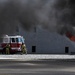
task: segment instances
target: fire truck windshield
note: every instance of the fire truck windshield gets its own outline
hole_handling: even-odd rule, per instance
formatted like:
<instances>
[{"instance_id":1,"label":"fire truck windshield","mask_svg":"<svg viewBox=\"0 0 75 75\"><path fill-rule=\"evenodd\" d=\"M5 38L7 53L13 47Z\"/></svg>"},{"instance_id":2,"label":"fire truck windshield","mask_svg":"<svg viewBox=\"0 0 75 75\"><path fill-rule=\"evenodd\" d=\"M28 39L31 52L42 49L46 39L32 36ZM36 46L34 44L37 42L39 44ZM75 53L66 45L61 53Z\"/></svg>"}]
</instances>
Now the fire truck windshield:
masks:
<instances>
[{"instance_id":1,"label":"fire truck windshield","mask_svg":"<svg viewBox=\"0 0 75 75\"><path fill-rule=\"evenodd\" d=\"M16 42L20 42L24 43L24 39L20 37L21 38L16 38Z\"/></svg>"},{"instance_id":2,"label":"fire truck windshield","mask_svg":"<svg viewBox=\"0 0 75 75\"><path fill-rule=\"evenodd\" d=\"M22 37L21 39L22 43L24 43L24 39Z\"/></svg>"}]
</instances>

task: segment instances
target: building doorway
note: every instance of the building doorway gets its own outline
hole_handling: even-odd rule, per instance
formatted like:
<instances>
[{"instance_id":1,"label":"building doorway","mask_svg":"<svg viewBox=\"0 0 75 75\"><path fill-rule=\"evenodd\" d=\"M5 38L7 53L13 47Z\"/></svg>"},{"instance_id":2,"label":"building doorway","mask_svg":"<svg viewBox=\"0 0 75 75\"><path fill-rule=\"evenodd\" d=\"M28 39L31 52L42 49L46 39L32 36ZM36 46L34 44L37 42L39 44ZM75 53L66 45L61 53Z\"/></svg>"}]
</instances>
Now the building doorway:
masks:
<instances>
[{"instance_id":1,"label":"building doorway","mask_svg":"<svg viewBox=\"0 0 75 75\"><path fill-rule=\"evenodd\" d=\"M36 51L36 46L32 46L32 53L35 53Z\"/></svg>"},{"instance_id":2,"label":"building doorway","mask_svg":"<svg viewBox=\"0 0 75 75\"><path fill-rule=\"evenodd\" d=\"M69 47L65 47L65 53L69 53Z\"/></svg>"}]
</instances>

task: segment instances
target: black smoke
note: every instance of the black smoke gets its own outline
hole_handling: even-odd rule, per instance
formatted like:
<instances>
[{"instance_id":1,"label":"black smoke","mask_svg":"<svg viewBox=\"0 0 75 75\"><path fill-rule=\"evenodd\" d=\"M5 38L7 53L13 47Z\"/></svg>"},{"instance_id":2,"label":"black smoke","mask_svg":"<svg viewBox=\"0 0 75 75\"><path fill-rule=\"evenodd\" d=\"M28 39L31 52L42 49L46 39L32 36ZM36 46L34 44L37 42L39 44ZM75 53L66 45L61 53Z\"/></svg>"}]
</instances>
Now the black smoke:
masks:
<instances>
[{"instance_id":1,"label":"black smoke","mask_svg":"<svg viewBox=\"0 0 75 75\"><path fill-rule=\"evenodd\" d=\"M58 13L57 18L57 26L58 28L57 29L59 33L63 34L67 32L71 32L74 36L75 34L75 29L74 31L75 23L75 1L73 0L61 0L63 1L58 0L56 4L55 5L55 10L57 10L57 15Z\"/></svg>"},{"instance_id":2,"label":"black smoke","mask_svg":"<svg viewBox=\"0 0 75 75\"><path fill-rule=\"evenodd\" d=\"M0 35L5 34L11 34L15 33L16 25L20 24L25 30L29 30L33 28L34 26L41 25L41 27L50 30L48 31L56 32L60 34L63 34L69 31L70 32L73 34L75 33L74 27L75 25L75 1L73 0L0 0Z\"/></svg>"}]
</instances>

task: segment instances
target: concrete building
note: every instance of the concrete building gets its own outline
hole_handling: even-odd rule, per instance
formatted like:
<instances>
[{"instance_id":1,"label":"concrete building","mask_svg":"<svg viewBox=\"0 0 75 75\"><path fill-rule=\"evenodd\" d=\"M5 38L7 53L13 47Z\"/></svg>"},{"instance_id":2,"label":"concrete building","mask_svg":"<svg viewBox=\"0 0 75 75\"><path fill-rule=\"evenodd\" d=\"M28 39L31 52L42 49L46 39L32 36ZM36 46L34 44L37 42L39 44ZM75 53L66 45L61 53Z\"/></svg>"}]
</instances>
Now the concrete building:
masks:
<instances>
[{"instance_id":1,"label":"concrete building","mask_svg":"<svg viewBox=\"0 0 75 75\"><path fill-rule=\"evenodd\" d=\"M74 46L75 43L71 41L65 36L60 35L56 33L52 33L46 30L39 27L38 27L35 29L34 27L33 31L29 32L23 30L25 29L22 29L20 26L18 30L17 29L18 32L17 33L23 36L24 36L26 45L28 50L28 54L29 53L39 54L37 53L41 54L39 53L46 54L68 54L73 52L74 54L75 50L75 44Z\"/></svg>"}]
</instances>

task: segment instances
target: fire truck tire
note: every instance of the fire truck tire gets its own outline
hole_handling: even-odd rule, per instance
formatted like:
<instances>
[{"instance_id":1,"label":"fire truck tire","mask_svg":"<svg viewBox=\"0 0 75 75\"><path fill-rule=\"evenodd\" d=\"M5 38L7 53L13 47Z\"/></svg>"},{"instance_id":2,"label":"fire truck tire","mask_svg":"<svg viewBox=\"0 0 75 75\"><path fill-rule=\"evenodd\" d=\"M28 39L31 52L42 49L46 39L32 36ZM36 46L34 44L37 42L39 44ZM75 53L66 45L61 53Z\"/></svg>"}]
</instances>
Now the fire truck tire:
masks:
<instances>
[{"instance_id":1,"label":"fire truck tire","mask_svg":"<svg viewBox=\"0 0 75 75\"><path fill-rule=\"evenodd\" d=\"M21 54L22 56L22 52L17 52L17 54Z\"/></svg>"},{"instance_id":2,"label":"fire truck tire","mask_svg":"<svg viewBox=\"0 0 75 75\"><path fill-rule=\"evenodd\" d=\"M5 54L5 48L3 48L2 54Z\"/></svg>"}]
</instances>

